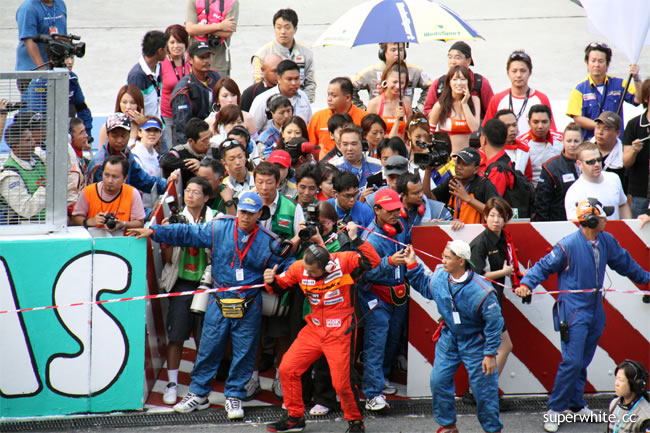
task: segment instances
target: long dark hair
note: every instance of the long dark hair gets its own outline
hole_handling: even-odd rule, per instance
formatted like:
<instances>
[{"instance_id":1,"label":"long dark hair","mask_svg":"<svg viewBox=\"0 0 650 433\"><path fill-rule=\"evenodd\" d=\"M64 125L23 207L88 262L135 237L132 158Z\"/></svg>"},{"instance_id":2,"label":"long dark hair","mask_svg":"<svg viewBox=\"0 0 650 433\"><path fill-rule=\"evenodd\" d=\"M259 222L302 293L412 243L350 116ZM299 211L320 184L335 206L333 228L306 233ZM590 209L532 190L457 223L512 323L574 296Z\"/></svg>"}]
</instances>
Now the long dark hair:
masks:
<instances>
[{"instance_id":1,"label":"long dark hair","mask_svg":"<svg viewBox=\"0 0 650 433\"><path fill-rule=\"evenodd\" d=\"M453 99L450 82L456 73L460 72L468 81L468 88L470 92L473 87L470 70L463 66L458 65L451 68L445 78L443 90L439 100L441 111L439 119L439 123L442 123L445 119L451 115L454 100ZM468 102L468 104L473 114L475 113L475 109L471 95Z\"/></svg>"}]
</instances>

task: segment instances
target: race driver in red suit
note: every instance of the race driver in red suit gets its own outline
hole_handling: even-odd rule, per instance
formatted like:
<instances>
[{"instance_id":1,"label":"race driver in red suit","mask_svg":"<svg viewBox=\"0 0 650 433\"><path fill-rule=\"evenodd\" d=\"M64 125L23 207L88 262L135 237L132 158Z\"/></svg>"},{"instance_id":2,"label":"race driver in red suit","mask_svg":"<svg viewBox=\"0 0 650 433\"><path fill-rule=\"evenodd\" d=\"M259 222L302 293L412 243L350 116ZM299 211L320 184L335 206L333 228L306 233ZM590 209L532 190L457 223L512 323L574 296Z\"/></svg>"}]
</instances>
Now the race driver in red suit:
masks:
<instances>
[{"instance_id":1,"label":"race driver in red suit","mask_svg":"<svg viewBox=\"0 0 650 433\"><path fill-rule=\"evenodd\" d=\"M358 225L350 221L347 225L348 235L355 250L330 254L324 247L313 244L306 249L303 260L294 262L283 274L275 275L276 267L265 270L264 279L267 291L276 294L298 285L311 304L312 312L304 318L307 323L282 359L279 369L279 374L288 416L267 426L267 432L301 432L305 426L301 376L317 359L324 355L330 367L333 385L340 399L345 418L349 423L348 432L365 432L358 404L357 392L351 381L351 360L356 332L345 333L354 323L355 281L365 272L379 265L380 259L373 246L357 236Z\"/></svg>"}]
</instances>

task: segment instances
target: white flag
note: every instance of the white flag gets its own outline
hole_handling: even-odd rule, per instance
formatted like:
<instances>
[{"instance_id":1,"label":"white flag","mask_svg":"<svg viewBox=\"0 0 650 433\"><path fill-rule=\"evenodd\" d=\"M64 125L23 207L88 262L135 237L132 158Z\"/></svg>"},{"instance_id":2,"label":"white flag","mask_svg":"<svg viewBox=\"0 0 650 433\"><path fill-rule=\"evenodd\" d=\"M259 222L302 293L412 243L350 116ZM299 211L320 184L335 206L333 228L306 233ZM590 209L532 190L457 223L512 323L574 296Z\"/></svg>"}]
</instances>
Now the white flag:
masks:
<instances>
[{"instance_id":1,"label":"white flag","mask_svg":"<svg viewBox=\"0 0 650 433\"><path fill-rule=\"evenodd\" d=\"M637 63L642 49L643 45L650 45L650 0L580 0L586 12L590 23L596 31L604 36L619 50L623 52L631 63Z\"/></svg>"}]
</instances>

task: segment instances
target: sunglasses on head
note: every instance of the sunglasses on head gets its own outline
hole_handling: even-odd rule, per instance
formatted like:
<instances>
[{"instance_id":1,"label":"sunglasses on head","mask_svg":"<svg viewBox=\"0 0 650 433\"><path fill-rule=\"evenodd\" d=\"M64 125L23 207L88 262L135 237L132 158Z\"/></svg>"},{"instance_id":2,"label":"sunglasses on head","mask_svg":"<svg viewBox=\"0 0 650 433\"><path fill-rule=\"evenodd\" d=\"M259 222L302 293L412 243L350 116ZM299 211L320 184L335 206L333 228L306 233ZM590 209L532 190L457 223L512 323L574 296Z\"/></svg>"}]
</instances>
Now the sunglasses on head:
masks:
<instances>
[{"instance_id":1,"label":"sunglasses on head","mask_svg":"<svg viewBox=\"0 0 650 433\"><path fill-rule=\"evenodd\" d=\"M427 124L428 126L428 120L425 118L421 117L419 118L415 118L410 121L409 126L411 126L421 124Z\"/></svg>"},{"instance_id":2,"label":"sunglasses on head","mask_svg":"<svg viewBox=\"0 0 650 433\"><path fill-rule=\"evenodd\" d=\"M610 48L607 44L599 42L593 42L589 44L590 49L591 48L600 48L606 50L610 50Z\"/></svg>"},{"instance_id":3,"label":"sunglasses on head","mask_svg":"<svg viewBox=\"0 0 650 433\"><path fill-rule=\"evenodd\" d=\"M510 55L510 59L513 60L521 60L530 61L530 56L523 52L514 52Z\"/></svg>"},{"instance_id":4,"label":"sunglasses on head","mask_svg":"<svg viewBox=\"0 0 650 433\"><path fill-rule=\"evenodd\" d=\"M597 163L602 164L604 160L604 158L602 157L598 157L590 160L582 160L582 162L590 166L591 166Z\"/></svg>"}]
</instances>

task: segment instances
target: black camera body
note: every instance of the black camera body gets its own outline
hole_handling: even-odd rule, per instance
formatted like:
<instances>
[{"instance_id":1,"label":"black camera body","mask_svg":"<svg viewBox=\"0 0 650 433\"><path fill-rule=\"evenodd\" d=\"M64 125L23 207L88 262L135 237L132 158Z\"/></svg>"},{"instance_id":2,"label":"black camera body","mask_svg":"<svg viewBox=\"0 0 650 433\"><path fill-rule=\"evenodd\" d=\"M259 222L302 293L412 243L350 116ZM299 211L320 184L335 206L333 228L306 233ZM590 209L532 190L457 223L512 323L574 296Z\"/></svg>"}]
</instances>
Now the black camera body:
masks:
<instances>
[{"instance_id":1,"label":"black camera body","mask_svg":"<svg viewBox=\"0 0 650 433\"><path fill-rule=\"evenodd\" d=\"M421 148L426 148L429 153L414 153L414 164L422 168L440 166L446 164L450 158L450 154L447 142L443 140L433 140L432 143L417 142L416 145Z\"/></svg>"},{"instance_id":2,"label":"black camera body","mask_svg":"<svg viewBox=\"0 0 650 433\"><path fill-rule=\"evenodd\" d=\"M3 114L11 112L20 110L25 109L29 106L28 105L27 103L23 101L20 102L12 103L11 102L7 103L6 107L2 109L0 109L0 114Z\"/></svg>"},{"instance_id":3,"label":"black camera body","mask_svg":"<svg viewBox=\"0 0 650 433\"><path fill-rule=\"evenodd\" d=\"M307 217L305 223L306 227L300 230L298 234L300 239L303 241L307 241L313 236L317 233L317 229L321 231L321 226L319 220L319 209L317 204L309 204L306 209Z\"/></svg>"},{"instance_id":4,"label":"black camera body","mask_svg":"<svg viewBox=\"0 0 650 433\"><path fill-rule=\"evenodd\" d=\"M105 221L104 224L109 230L113 230L116 228L117 224L117 220L116 216L112 213L109 213L104 216Z\"/></svg>"},{"instance_id":5,"label":"black camera body","mask_svg":"<svg viewBox=\"0 0 650 433\"><path fill-rule=\"evenodd\" d=\"M55 33L51 35L38 35L33 41L45 44L45 50L52 67L65 67L65 59L73 55L80 58L85 56L85 42L74 42L80 40L80 36L71 34L65 35Z\"/></svg>"},{"instance_id":6,"label":"black camera body","mask_svg":"<svg viewBox=\"0 0 650 433\"><path fill-rule=\"evenodd\" d=\"M169 220L168 220L170 224L187 224L190 222L189 221L185 215L179 214L172 214L169 218Z\"/></svg>"},{"instance_id":7,"label":"black camera body","mask_svg":"<svg viewBox=\"0 0 650 433\"><path fill-rule=\"evenodd\" d=\"M222 44L221 37L215 36L210 34L207 37L206 43L212 48L215 49L219 47Z\"/></svg>"}]
</instances>

